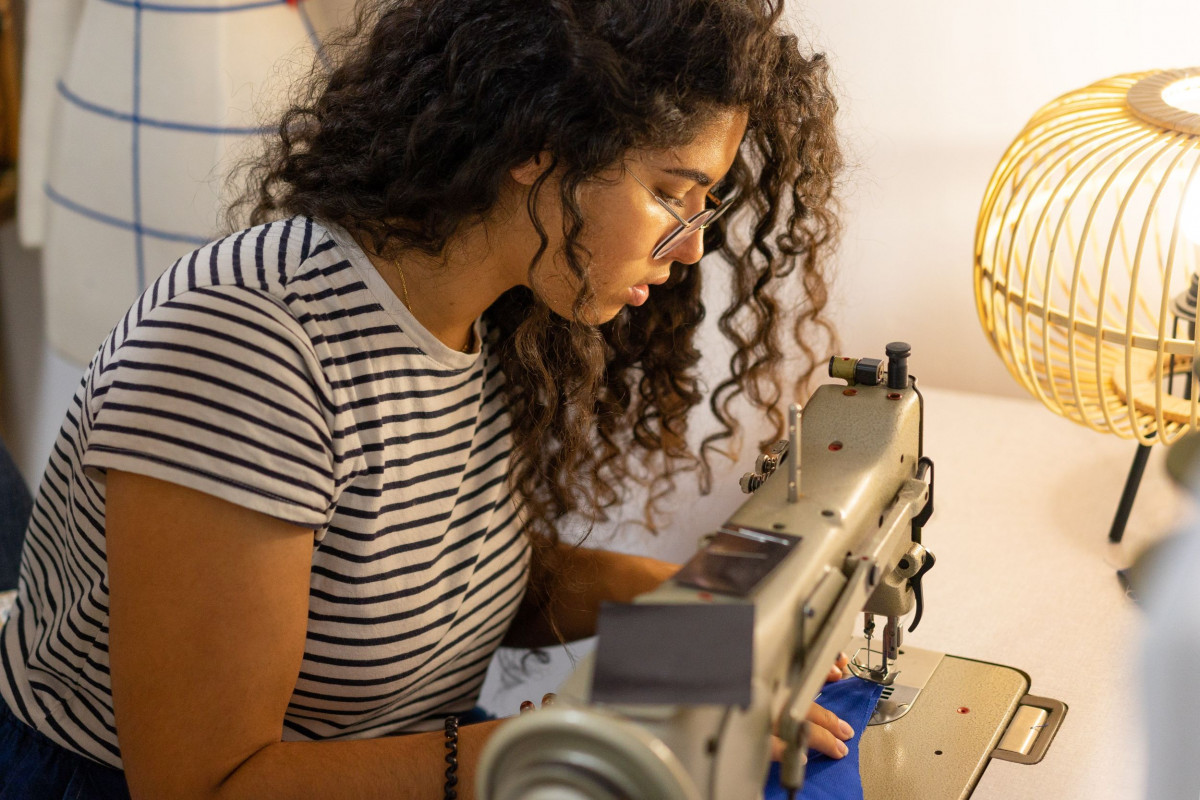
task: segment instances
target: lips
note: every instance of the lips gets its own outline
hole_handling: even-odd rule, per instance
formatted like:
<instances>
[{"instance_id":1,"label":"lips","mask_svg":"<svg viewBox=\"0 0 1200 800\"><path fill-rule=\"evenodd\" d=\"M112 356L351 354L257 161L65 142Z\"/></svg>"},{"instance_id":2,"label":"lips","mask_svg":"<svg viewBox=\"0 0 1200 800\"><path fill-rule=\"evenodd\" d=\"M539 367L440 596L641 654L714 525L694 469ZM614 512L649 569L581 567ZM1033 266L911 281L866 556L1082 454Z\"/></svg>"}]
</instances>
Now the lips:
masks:
<instances>
[{"instance_id":1,"label":"lips","mask_svg":"<svg viewBox=\"0 0 1200 800\"><path fill-rule=\"evenodd\" d=\"M626 302L632 306L639 306L645 303L649 297L649 285L661 285L671 278L669 273L666 275L657 277L648 280L644 283L630 287L628 291L629 296Z\"/></svg>"}]
</instances>

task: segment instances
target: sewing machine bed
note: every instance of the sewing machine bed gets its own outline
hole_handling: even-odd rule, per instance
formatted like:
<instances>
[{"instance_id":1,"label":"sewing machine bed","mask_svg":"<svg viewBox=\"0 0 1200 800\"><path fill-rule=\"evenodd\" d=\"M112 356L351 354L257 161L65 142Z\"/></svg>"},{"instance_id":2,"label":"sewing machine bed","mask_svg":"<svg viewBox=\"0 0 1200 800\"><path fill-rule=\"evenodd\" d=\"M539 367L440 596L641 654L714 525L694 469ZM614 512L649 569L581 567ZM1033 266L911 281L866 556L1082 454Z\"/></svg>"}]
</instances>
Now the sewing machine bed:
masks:
<instances>
[{"instance_id":1,"label":"sewing machine bed","mask_svg":"<svg viewBox=\"0 0 1200 800\"><path fill-rule=\"evenodd\" d=\"M1011 724L1029 729L1029 723L1013 722L1018 711L1041 699L1029 697L1030 676L1014 668L904 646L895 665L901 672L892 691L886 689L875 717L863 735L860 747L860 764L865 800L956 800L969 797L993 757L1032 763L1040 758L1066 710L1062 706L1048 722L1039 714L1034 728L1046 728L1041 738L1036 730L1015 731L1003 744L1011 746L1014 740L1041 739L1032 747L1025 741L1027 755L997 748ZM903 715L896 718L897 706L912 705Z\"/></svg>"}]
</instances>

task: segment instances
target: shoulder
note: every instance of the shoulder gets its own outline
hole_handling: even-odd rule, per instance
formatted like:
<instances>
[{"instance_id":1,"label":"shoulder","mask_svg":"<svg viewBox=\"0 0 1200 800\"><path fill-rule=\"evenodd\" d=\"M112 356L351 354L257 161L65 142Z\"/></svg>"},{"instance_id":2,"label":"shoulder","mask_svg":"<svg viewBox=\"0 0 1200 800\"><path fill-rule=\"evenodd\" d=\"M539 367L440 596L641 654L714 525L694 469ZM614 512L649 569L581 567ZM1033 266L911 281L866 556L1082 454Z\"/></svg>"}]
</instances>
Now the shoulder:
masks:
<instances>
[{"instance_id":1,"label":"shoulder","mask_svg":"<svg viewBox=\"0 0 1200 800\"><path fill-rule=\"evenodd\" d=\"M340 245L323 225L307 217L295 217L234 232L185 254L159 276L125 314L101 349L100 360L112 360L120 348L149 339L179 339L211 344L223 339L238 345L260 340L294 346L310 338L302 322L322 300L344 293L358 281Z\"/></svg>"},{"instance_id":2,"label":"shoulder","mask_svg":"<svg viewBox=\"0 0 1200 800\"><path fill-rule=\"evenodd\" d=\"M296 291L311 295L311 272L324 273L336 247L325 229L310 219L300 217L238 231L184 255L149 287L113 330L94 360L87 382L93 411L110 402L115 385L137 384L174 398L204 398L227 392L243 401L250 397L294 407L310 407L317 416L327 416L333 401L321 359L304 318L311 304L296 300Z\"/></svg>"},{"instance_id":3,"label":"shoulder","mask_svg":"<svg viewBox=\"0 0 1200 800\"><path fill-rule=\"evenodd\" d=\"M347 259L340 246L325 226L307 217L294 217L253 227L224 236L185 254L172 265L150 286L139 300L138 306L154 306L179 294L208 286L238 287L280 297L284 296L291 284L320 275L333 276L342 271L335 267Z\"/></svg>"}]
</instances>

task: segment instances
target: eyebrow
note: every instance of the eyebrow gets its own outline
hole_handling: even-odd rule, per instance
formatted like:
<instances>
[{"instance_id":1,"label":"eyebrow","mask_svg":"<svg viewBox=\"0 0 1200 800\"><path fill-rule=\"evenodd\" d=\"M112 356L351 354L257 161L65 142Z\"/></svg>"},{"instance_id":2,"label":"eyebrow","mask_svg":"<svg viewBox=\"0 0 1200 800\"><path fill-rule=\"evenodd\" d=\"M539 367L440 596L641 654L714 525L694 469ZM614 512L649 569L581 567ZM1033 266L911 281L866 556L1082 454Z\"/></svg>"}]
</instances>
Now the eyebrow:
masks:
<instances>
[{"instance_id":1,"label":"eyebrow","mask_svg":"<svg viewBox=\"0 0 1200 800\"><path fill-rule=\"evenodd\" d=\"M682 168L664 168L663 171L692 181L702 186L707 187L713 183L713 179L706 173L698 169Z\"/></svg>"}]
</instances>

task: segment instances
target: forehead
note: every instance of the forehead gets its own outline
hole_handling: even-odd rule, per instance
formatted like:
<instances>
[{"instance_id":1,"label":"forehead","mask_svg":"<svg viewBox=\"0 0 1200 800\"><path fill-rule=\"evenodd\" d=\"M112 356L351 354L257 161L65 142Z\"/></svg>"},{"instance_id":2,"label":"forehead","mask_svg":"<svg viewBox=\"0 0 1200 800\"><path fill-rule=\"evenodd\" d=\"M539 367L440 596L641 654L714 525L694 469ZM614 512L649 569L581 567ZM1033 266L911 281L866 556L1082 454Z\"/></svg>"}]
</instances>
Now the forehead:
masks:
<instances>
[{"instance_id":1,"label":"forehead","mask_svg":"<svg viewBox=\"0 0 1200 800\"><path fill-rule=\"evenodd\" d=\"M698 172L714 181L721 177L727 172L735 157L747 127L748 115L744 109L718 109L698 125L696 134L689 142L668 148L643 150L640 154L642 161L648 165L671 173ZM694 179L701 176L680 175Z\"/></svg>"}]
</instances>

